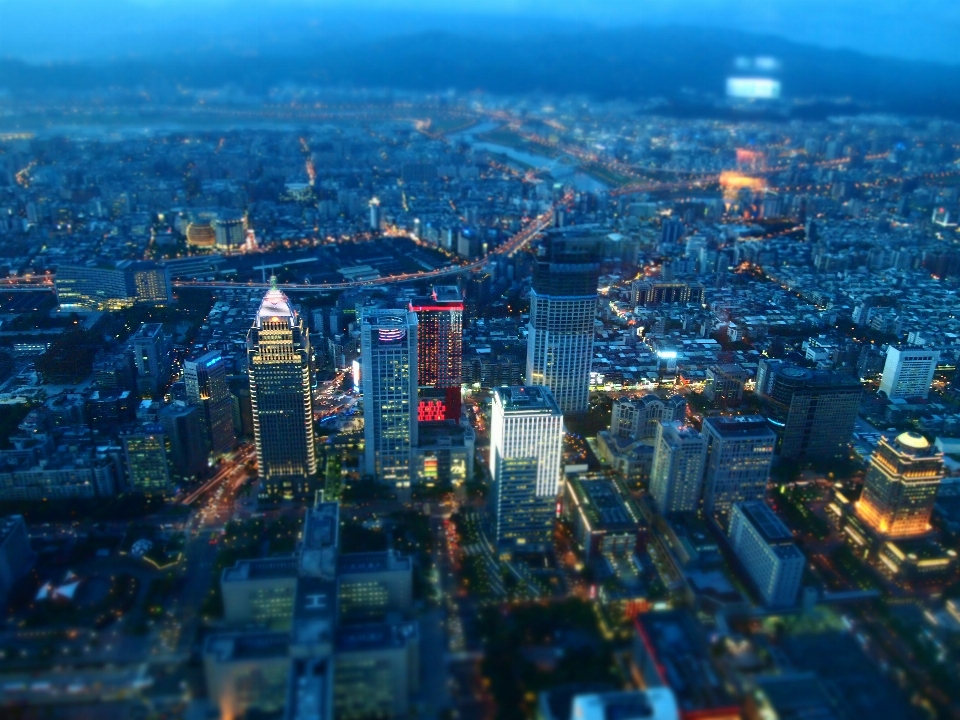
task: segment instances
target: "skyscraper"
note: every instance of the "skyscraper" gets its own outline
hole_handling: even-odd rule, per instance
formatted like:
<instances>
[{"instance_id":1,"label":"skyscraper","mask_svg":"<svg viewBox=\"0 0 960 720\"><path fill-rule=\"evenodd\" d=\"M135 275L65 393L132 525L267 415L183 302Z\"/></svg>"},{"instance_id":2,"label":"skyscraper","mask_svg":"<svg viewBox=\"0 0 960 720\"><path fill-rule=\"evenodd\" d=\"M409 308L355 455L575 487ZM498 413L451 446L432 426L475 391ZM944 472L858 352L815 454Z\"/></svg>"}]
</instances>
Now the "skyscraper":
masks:
<instances>
[{"instance_id":1,"label":"skyscraper","mask_svg":"<svg viewBox=\"0 0 960 720\"><path fill-rule=\"evenodd\" d=\"M170 343L163 331L163 326L159 323L145 323L130 337L130 344L137 372L137 389L142 397L147 398L157 394L170 378L171 370Z\"/></svg>"},{"instance_id":2,"label":"skyscraper","mask_svg":"<svg viewBox=\"0 0 960 720\"><path fill-rule=\"evenodd\" d=\"M413 474L412 466L413 450L417 443L418 353L418 328L417 315L410 311L394 309L364 310L361 319L361 384L363 396L365 457L366 472L381 481L402 489L409 488Z\"/></svg>"},{"instance_id":3,"label":"skyscraper","mask_svg":"<svg viewBox=\"0 0 960 720\"><path fill-rule=\"evenodd\" d=\"M852 436L863 392L862 387L858 380L846 374L833 371L815 371L784 362L769 368L765 372L766 402L770 420L778 427L781 437L780 455L785 458L830 458L845 452Z\"/></svg>"},{"instance_id":4,"label":"skyscraper","mask_svg":"<svg viewBox=\"0 0 960 720\"><path fill-rule=\"evenodd\" d=\"M725 522L734 503L763 500L774 452L776 436L763 417L755 416L718 416L705 418L703 425L703 434L707 441L707 461L704 479L704 505L707 513L719 517Z\"/></svg>"},{"instance_id":5,"label":"skyscraper","mask_svg":"<svg viewBox=\"0 0 960 720\"><path fill-rule=\"evenodd\" d=\"M463 303L459 288L455 286L436 286L429 297L416 297L410 304L410 310L416 313L418 324L418 384L422 391L418 407L418 419L422 421L435 420L460 420L462 372L462 325Z\"/></svg>"},{"instance_id":6,"label":"skyscraper","mask_svg":"<svg viewBox=\"0 0 960 720\"><path fill-rule=\"evenodd\" d=\"M857 514L876 531L885 536L899 538L925 534L930 530L930 520L940 483L944 475L943 456L920 434L904 431L892 441L882 437L871 457L862 495L856 506Z\"/></svg>"},{"instance_id":7,"label":"skyscraper","mask_svg":"<svg viewBox=\"0 0 960 720\"><path fill-rule=\"evenodd\" d=\"M582 239L563 239L555 237L548 239L534 264L528 334L526 379L529 385L549 387L562 413L585 413L589 406L589 383L594 341L594 326L597 304L597 289L600 270L599 249L595 242Z\"/></svg>"},{"instance_id":8,"label":"skyscraper","mask_svg":"<svg viewBox=\"0 0 960 720\"><path fill-rule=\"evenodd\" d=\"M279 496L300 496L309 494L309 482L317 472L311 385L309 336L304 328L302 319L294 310L285 294L279 290L275 282L263 300L247 337L248 366L255 441L263 494Z\"/></svg>"},{"instance_id":9,"label":"skyscraper","mask_svg":"<svg viewBox=\"0 0 960 720\"><path fill-rule=\"evenodd\" d=\"M160 426L148 426L138 433L124 436L123 440L129 487L135 492L140 492L148 496L163 496L172 492L166 450L165 437Z\"/></svg>"},{"instance_id":10,"label":"skyscraper","mask_svg":"<svg viewBox=\"0 0 960 720\"><path fill-rule=\"evenodd\" d=\"M932 383L939 357L939 352L921 349L901 349L891 346L888 349L881 379L880 388L890 399L900 398L904 399L915 398L926 399Z\"/></svg>"},{"instance_id":11,"label":"skyscraper","mask_svg":"<svg viewBox=\"0 0 960 720\"><path fill-rule=\"evenodd\" d=\"M542 551L550 545L560 479L563 426L562 413L550 390L543 387L526 386L494 389L493 397L490 455L490 469L493 480L491 498L495 519L495 541L498 551L503 554L519 551Z\"/></svg>"},{"instance_id":12,"label":"skyscraper","mask_svg":"<svg viewBox=\"0 0 960 720\"><path fill-rule=\"evenodd\" d=\"M223 454L232 450L236 442L233 418L233 399L229 389L227 377L227 363L220 352L212 351L196 359L184 362L184 379L187 397L190 403L201 408L204 423L204 430L210 451L216 454Z\"/></svg>"},{"instance_id":13,"label":"skyscraper","mask_svg":"<svg viewBox=\"0 0 960 720\"><path fill-rule=\"evenodd\" d=\"M184 477L195 477L206 469L208 452L201 416L201 409L178 400L163 408L159 414L159 421L169 442L171 462L176 472Z\"/></svg>"},{"instance_id":14,"label":"skyscraper","mask_svg":"<svg viewBox=\"0 0 960 720\"><path fill-rule=\"evenodd\" d=\"M706 442L702 435L693 428L678 422L658 424L650 485L650 491L660 513L696 512L699 501L704 465L706 457Z\"/></svg>"}]
</instances>

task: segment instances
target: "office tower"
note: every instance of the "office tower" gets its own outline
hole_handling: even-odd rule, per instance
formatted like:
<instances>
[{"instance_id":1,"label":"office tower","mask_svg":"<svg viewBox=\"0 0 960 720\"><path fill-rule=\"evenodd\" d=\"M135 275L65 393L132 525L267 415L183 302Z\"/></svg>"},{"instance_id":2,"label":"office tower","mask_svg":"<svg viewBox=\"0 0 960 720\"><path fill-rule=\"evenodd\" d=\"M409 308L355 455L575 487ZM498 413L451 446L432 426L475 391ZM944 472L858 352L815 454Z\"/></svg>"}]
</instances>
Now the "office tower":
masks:
<instances>
[{"instance_id":1,"label":"office tower","mask_svg":"<svg viewBox=\"0 0 960 720\"><path fill-rule=\"evenodd\" d=\"M262 715L279 714L283 712L290 669L290 634L283 632L249 632L215 633L205 637L202 655L209 703L217 709L221 720L241 720L259 711Z\"/></svg>"},{"instance_id":2,"label":"office tower","mask_svg":"<svg viewBox=\"0 0 960 720\"><path fill-rule=\"evenodd\" d=\"M338 598L338 610L341 618L360 619L381 619L389 613L411 613L413 606L413 559L392 550L378 552L365 552L340 554L337 564Z\"/></svg>"},{"instance_id":3,"label":"office tower","mask_svg":"<svg viewBox=\"0 0 960 720\"><path fill-rule=\"evenodd\" d=\"M732 549L757 587L767 607L790 607L796 603L805 563L804 556L794 544L792 533L762 500L734 504L730 517L729 535Z\"/></svg>"},{"instance_id":4,"label":"office tower","mask_svg":"<svg viewBox=\"0 0 960 720\"><path fill-rule=\"evenodd\" d=\"M815 371L785 363L781 363L768 370L766 380L769 389L765 396L769 418L781 434L780 455L785 458L829 458L845 453L852 436L863 392L860 382L847 374L831 371Z\"/></svg>"},{"instance_id":5,"label":"office tower","mask_svg":"<svg viewBox=\"0 0 960 720\"><path fill-rule=\"evenodd\" d=\"M95 263L88 265L58 265L54 285L59 306L63 311L84 310L114 310L130 307L135 304L164 306L173 302L169 271L166 267L147 261L128 261L116 263Z\"/></svg>"},{"instance_id":6,"label":"office tower","mask_svg":"<svg viewBox=\"0 0 960 720\"><path fill-rule=\"evenodd\" d=\"M773 456L776 436L762 416L718 416L705 418L703 425L703 433L707 441L708 454L704 480L704 505L707 513L726 521L733 503L757 500L763 500Z\"/></svg>"},{"instance_id":7,"label":"office tower","mask_svg":"<svg viewBox=\"0 0 960 720\"><path fill-rule=\"evenodd\" d=\"M664 400L653 394L647 394L635 399L624 398L614 401L610 428L613 435L620 438L649 439L655 438L659 422L684 422L686 415L686 400L680 395L674 395Z\"/></svg>"},{"instance_id":8,"label":"office tower","mask_svg":"<svg viewBox=\"0 0 960 720\"><path fill-rule=\"evenodd\" d=\"M168 440L170 451L170 459L176 473L184 477L195 477L207 468L208 451L200 408L177 401L160 410L159 421Z\"/></svg>"},{"instance_id":9,"label":"office tower","mask_svg":"<svg viewBox=\"0 0 960 720\"><path fill-rule=\"evenodd\" d=\"M335 640L334 704L336 718L344 720L361 720L365 718L410 718L409 698L419 690L420 669L419 654L419 625L415 622L393 623L347 624L337 628Z\"/></svg>"},{"instance_id":10,"label":"office tower","mask_svg":"<svg viewBox=\"0 0 960 720\"><path fill-rule=\"evenodd\" d=\"M164 335L162 323L144 323L131 337L129 341L137 372L137 389L142 397L147 398L154 396L165 386L170 377L172 365L169 339Z\"/></svg>"},{"instance_id":11,"label":"office tower","mask_svg":"<svg viewBox=\"0 0 960 720\"><path fill-rule=\"evenodd\" d=\"M253 625L275 631L290 631L298 576L297 558L292 557L239 560L234 566L224 569L220 581L224 621L231 626L249 626Z\"/></svg>"},{"instance_id":12,"label":"office tower","mask_svg":"<svg viewBox=\"0 0 960 720\"><path fill-rule=\"evenodd\" d=\"M381 224L381 218L380 203L377 198L373 198L369 203L369 230L372 232L379 232Z\"/></svg>"},{"instance_id":13,"label":"office tower","mask_svg":"<svg viewBox=\"0 0 960 720\"><path fill-rule=\"evenodd\" d=\"M683 237L684 229L683 222L678 218L669 218L662 221L660 245L664 248L672 248L678 244Z\"/></svg>"},{"instance_id":14,"label":"office tower","mask_svg":"<svg viewBox=\"0 0 960 720\"><path fill-rule=\"evenodd\" d=\"M219 250L227 252L234 251L244 246L246 242L246 219L243 217L230 217L214 220L213 225L215 236L215 247Z\"/></svg>"},{"instance_id":15,"label":"office tower","mask_svg":"<svg viewBox=\"0 0 960 720\"><path fill-rule=\"evenodd\" d=\"M361 319L361 383L363 396L365 457L366 472L381 481L402 489L411 487L413 451L417 444L418 350L418 321L415 312L395 309L364 310Z\"/></svg>"},{"instance_id":16,"label":"office tower","mask_svg":"<svg viewBox=\"0 0 960 720\"><path fill-rule=\"evenodd\" d=\"M589 240L550 238L535 261L530 298L526 378L529 385L548 387L563 413L585 413L589 406L589 382L594 340L594 326L597 303L597 288L600 269L598 244Z\"/></svg>"},{"instance_id":17,"label":"office tower","mask_svg":"<svg viewBox=\"0 0 960 720\"><path fill-rule=\"evenodd\" d=\"M509 554L513 551L541 551L550 546L560 477L563 430L562 412L548 387L524 386L494 389L491 426L490 469L493 482L491 497L495 519L495 543L500 554Z\"/></svg>"},{"instance_id":18,"label":"office tower","mask_svg":"<svg viewBox=\"0 0 960 720\"><path fill-rule=\"evenodd\" d=\"M890 399L900 398L904 399L915 398L927 399L939 358L939 351L916 349L901 349L891 346L888 349L881 379L880 388Z\"/></svg>"},{"instance_id":19,"label":"office tower","mask_svg":"<svg viewBox=\"0 0 960 720\"><path fill-rule=\"evenodd\" d=\"M703 472L706 456L706 442L703 436L693 428L678 422L661 423L658 426L650 484L650 492L660 513L695 512L699 502Z\"/></svg>"},{"instance_id":20,"label":"office tower","mask_svg":"<svg viewBox=\"0 0 960 720\"><path fill-rule=\"evenodd\" d=\"M247 337L248 368L255 441L262 494L278 496L301 496L309 493L309 481L316 475L317 469L312 398L309 337L299 314L294 310L285 294L277 288L275 279L271 289L266 293Z\"/></svg>"},{"instance_id":21,"label":"office tower","mask_svg":"<svg viewBox=\"0 0 960 720\"><path fill-rule=\"evenodd\" d=\"M462 372L462 326L463 304L459 288L455 286L434 286L431 296L415 298L410 304L410 310L416 314L418 325L418 382L421 392L418 408L418 419L422 421L447 420L460 421Z\"/></svg>"},{"instance_id":22,"label":"office tower","mask_svg":"<svg viewBox=\"0 0 960 720\"><path fill-rule=\"evenodd\" d=\"M230 452L236 444L233 415L233 399L229 389L227 362L219 351L211 351L196 359L185 361L183 372L187 398L190 403L201 408L205 435L211 452L218 455Z\"/></svg>"},{"instance_id":23,"label":"office tower","mask_svg":"<svg viewBox=\"0 0 960 720\"><path fill-rule=\"evenodd\" d=\"M940 483L944 475L943 455L921 435L906 431L891 441L883 437L871 456L862 494L856 505L857 514L878 533L894 538L922 535L930 530L930 520Z\"/></svg>"},{"instance_id":24,"label":"office tower","mask_svg":"<svg viewBox=\"0 0 960 720\"><path fill-rule=\"evenodd\" d=\"M761 397L768 396L771 390L776 369L785 364L784 360L761 357L758 363L758 367L756 379L755 390L756 394Z\"/></svg>"},{"instance_id":25,"label":"office tower","mask_svg":"<svg viewBox=\"0 0 960 720\"><path fill-rule=\"evenodd\" d=\"M148 426L138 433L124 436L123 441L127 474L127 484L131 490L149 496L164 496L170 494L172 488L169 472L166 449L166 440L161 426Z\"/></svg>"},{"instance_id":26,"label":"office tower","mask_svg":"<svg viewBox=\"0 0 960 720\"><path fill-rule=\"evenodd\" d=\"M28 532L23 516L19 515L13 515L0 518L0 608L5 605L10 592L19 579L28 573L32 567L35 559L30 543Z\"/></svg>"},{"instance_id":27,"label":"office tower","mask_svg":"<svg viewBox=\"0 0 960 720\"><path fill-rule=\"evenodd\" d=\"M706 371L707 380L704 395L715 405L725 407L733 407L739 405L743 399L744 386L749 375L739 364L718 364L708 367Z\"/></svg>"}]
</instances>

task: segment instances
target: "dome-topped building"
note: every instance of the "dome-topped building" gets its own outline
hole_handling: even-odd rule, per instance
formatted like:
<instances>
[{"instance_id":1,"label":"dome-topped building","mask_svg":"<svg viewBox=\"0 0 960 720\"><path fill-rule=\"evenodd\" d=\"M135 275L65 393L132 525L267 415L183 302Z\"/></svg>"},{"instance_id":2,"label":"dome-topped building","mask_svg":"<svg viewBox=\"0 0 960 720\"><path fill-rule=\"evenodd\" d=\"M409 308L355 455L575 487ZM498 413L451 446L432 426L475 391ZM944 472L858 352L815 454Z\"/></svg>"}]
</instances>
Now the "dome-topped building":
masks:
<instances>
[{"instance_id":1,"label":"dome-topped building","mask_svg":"<svg viewBox=\"0 0 960 720\"><path fill-rule=\"evenodd\" d=\"M862 495L856 506L857 514L878 533L888 537L911 537L925 534L931 530L930 521L940 483L944 474L942 453L935 449L927 439L918 433L904 432L891 441L883 437L871 457Z\"/></svg>"}]
</instances>

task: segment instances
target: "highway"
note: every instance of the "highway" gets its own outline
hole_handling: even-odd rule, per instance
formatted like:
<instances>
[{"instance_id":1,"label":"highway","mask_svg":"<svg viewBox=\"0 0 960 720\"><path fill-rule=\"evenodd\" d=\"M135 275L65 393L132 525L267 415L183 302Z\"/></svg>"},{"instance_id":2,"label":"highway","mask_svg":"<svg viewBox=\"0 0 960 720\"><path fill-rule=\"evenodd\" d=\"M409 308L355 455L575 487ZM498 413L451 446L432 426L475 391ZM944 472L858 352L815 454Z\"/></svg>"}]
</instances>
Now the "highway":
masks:
<instances>
[{"instance_id":1,"label":"highway","mask_svg":"<svg viewBox=\"0 0 960 720\"><path fill-rule=\"evenodd\" d=\"M452 266L429 271L423 271L365 280L347 281L339 283L301 283L281 284L280 288L287 291L319 291L344 290L353 288L432 279L452 275L457 275L479 269L496 257L501 256L511 257L547 228L553 224L555 207L568 203L572 200L572 193L568 192L555 206L534 219L506 242L481 259L465 265ZM219 289L228 288L270 288L270 283L250 282L245 283L222 281L173 281L173 286L179 288Z\"/></svg>"}]
</instances>

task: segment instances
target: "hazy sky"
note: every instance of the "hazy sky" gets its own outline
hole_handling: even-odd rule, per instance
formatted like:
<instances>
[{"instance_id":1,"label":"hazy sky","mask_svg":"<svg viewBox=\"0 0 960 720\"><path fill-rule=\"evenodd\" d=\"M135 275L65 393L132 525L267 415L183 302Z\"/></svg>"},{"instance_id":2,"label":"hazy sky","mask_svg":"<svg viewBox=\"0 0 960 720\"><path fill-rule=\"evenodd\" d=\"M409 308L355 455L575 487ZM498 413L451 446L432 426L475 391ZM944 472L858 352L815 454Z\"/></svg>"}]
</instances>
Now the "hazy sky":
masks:
<instances>
[{"instance_id":1,"label":"hazy sky","mask_svg":"<svg viewBox=\"0 0 960 720\"><path fill-rule=\"evenodd\" d=\"M778 35L801 42L854 49L872 54L960 63L960 0L354 0L348 3L343 0L0 0L0 55L34 59L53 59L159 53L187 49L190 43L221 41L224 47L244 46L271 35L280 44L285 35L302 37L310 29L347 37L445 29L455 32L497 32L498 17L509 32L575 31L577 25L691 24ZM483 22L474 22L469 16L482 16Z\"/></svg>"}]
</instances>

